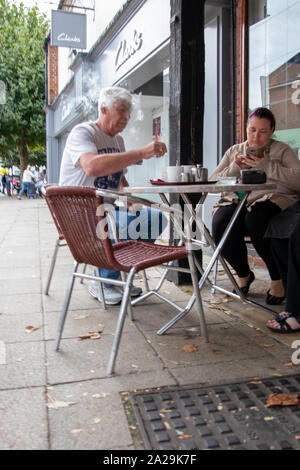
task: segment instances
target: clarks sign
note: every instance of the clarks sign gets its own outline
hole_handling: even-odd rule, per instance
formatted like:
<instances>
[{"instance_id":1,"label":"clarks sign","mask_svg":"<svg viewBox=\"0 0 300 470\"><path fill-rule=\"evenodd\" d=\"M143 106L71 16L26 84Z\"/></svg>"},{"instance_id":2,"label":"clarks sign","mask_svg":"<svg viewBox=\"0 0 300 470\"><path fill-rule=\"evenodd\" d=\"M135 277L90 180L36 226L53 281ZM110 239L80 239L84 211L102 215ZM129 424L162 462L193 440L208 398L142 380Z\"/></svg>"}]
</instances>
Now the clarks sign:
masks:
<instances>
[{"instance_id":1,"label":"clarks sign","mask_svg":"<svg viewBox=\"0 0 300 470\"><path fill-rule=\"evenodd\" d=\"M129 40L125 39L121 40L118 46L116 55L115 64L115 70L118 71L122 65L140 49L143 43L142 34L134 30L132 36Z\"/></svg>"},{"instance_id":2,"label":"clarks sign","mask_svg":"<svg viewBox=\"0 0 300 470\"><path fill-rule=\"evenodd\" d=\"M52 10L51 40L51 45L53 46L74 48L77 49L86 49L87 45L86 36L86 15L82 14L72 13L64 11L58 10Z\"/></svg>"}]
</instances>

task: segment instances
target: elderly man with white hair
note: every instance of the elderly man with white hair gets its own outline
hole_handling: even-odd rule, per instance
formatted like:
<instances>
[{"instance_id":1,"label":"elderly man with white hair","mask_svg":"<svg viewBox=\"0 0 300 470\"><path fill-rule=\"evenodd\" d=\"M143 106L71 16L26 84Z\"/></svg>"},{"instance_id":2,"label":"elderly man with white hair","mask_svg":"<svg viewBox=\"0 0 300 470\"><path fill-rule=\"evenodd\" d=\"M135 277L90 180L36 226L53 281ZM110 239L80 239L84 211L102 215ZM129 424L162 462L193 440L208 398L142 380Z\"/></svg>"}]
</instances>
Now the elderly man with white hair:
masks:
<instances>
[{"instance_id":1,"label":"elderly man with white hair","mask_svg":"<svg viewBox=\"0 0 300 470\"><path fill-rule=\"evenodd\" d=\"M167 151L166 145L162 142L156 140L139 149L126 151L123 138L118 134L124 130L129 120L132 107L132 95L125 89L118 87L112 87L101 90L98 104L99 116L97 120L81 123L73 128L67 139L62 158L59 184L65 186L95 186L102 189L118 190L128 185L125 175L127 167L144 159L149 159L153 157L162 157ZM140 239L154 241L150 234L155 234L157 239L163 229L163 217L161 213L147 209L142 209L136 213L130 211L130 209L115 207L115 216L121 240L130 238L128 231L129 224L138 219L140 227ZM122 290L108 283L103 286L105 300L108 305L120 304L122 297ZM111 271L100 268L100 275L108 279L119 279L120 273L116 271ZM101 301L98 282L92 281L89 288L91 295ZM141 289L133 285L131 296L140 295Z\"/></svg>"}]
</instances>

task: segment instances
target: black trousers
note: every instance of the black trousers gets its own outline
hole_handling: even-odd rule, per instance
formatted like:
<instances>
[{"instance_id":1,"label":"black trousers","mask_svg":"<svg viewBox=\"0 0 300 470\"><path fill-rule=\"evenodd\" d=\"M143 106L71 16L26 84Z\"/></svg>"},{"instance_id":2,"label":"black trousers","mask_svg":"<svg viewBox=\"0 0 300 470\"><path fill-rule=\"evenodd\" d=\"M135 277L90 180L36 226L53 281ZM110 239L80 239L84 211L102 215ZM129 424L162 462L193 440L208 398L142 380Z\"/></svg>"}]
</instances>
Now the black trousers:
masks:
<instances>
[{"instance_id":1,"label":"black trousers","mask_svg":"<svg viewBox=\"0 0 300 470\"><path fill-rule=\"evenodd\" d=\"M255 203L250 212L244 207L243 207L222 250L222 254L226 260L235 270L239 277L245 277L249 275L250 270L248 262L248 258L247 247L244 239L246 235L251 237L251 241L256 250L259 255L265 262L272 280L279 280L281 277L279 270L271 249L271 244L269 239L265 239L264 235L271 219L282 210L275 204L269 201ZM214 215L212 223L212 235L215 242L219 242L236 208L235 203L229 205L220 207Z\"/></svg>"},{"instance_id":2,"label":"black trousers","mask_svg":"<svg viewBox=\"0 0 300 470\"><path fill-rule=\"evenodd\" d=\"M286 292L286 311L294 314L298 321L300 321L300 222L299 222L289 239L279 239L271 238L271 247L279 268Z\"/></svg>"}]
</instances>

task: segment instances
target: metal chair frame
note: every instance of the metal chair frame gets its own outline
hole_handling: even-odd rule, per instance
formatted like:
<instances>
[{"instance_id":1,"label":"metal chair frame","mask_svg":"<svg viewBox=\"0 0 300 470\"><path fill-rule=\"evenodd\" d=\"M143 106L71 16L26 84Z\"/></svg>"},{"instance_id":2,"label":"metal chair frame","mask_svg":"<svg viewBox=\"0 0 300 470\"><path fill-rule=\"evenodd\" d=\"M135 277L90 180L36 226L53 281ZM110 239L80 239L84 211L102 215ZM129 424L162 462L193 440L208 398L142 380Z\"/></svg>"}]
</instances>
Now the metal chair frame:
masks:
<instances>
[{"instance_id":1,"label":"metal chair frame","mask_svg":"<svg viewBox=\"0 0 300 470\"><path fill-rule=\"evenodd\" d=\"M113 375L127 311L133 320L131 304L129 300L130 291L135 274L148 268L162 265L166 270L173 269L190 273L194 291L194 298L200 322L201 331L205 341L208 341L204 313L198 283L197 270L194 258L189 223L183 224L187 231L184 237L185 246L164 246L136 240L112 244L104 229L103 220L107 216L96 216L94 229L88 221L89 228L81 227L74 216L71 236L68 230L68 221L64 221L63 209L63 197L69 197L66 210L78 210L84 218L89 216L84 213L89 210L89 214L91 218L91 208L86 209L84 204L88 203L93 206L96 214L97 209L103 202L103 198L115 198L125 194L106 190L97 190L93 188L65 187L45 187L44 193L50 209L58 220L61 230L74 258L74 263L59 321L57 335L55 341L55 351L59 349L60 342L76 277L82 279L93 279L104 283L107 279L78 272L78 266L82 263L94 265L91 261L91 256L86 248L86 253L76 251L72 239L74 228L76 232L76 224L88 241L89 235L94 249L93 256L97 257L95 245L96 239L96 221L100 222L97 227L100 227L100 234L105 237L101 242L103 250L99 256L106 256L105 266L99 266L98 261L96 267L107 267L107 264L111 264L110 269L118 269L122 274L122 280L110 280L111 284L124 287L124 293L121 304L107 370L107 376ZM155 208L161 211L174 215L175 209L168 206L132 196L127 196L128 201ZM187 257L190 269L172 266L171 262ZM171 305L181 310L177 305L156 291L147 292L142 298L147 297L153 293ZM184 223L184 215L178 209L176 214ZM100 248L100 240L96 249ZM148 288L146 279L146 288Z\"/></svg>"}]
</instances>

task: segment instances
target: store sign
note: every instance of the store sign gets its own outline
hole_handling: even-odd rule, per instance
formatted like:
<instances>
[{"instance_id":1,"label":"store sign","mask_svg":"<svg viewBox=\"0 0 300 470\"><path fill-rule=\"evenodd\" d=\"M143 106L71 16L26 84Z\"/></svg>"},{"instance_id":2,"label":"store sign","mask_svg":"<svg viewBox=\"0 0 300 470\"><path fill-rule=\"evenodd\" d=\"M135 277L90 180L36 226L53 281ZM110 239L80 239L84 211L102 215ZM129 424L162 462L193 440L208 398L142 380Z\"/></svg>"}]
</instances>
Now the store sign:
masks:
<instances>
[{"instance_id":1,"label":"store sign","mask_svg":"<svg viewBox=\"0 0 300 470\"><path fill-rule=\"evenodd\" d=\"M52 10L51 39L51 45L61 47L68 47L74 49L86 49L87 45L87 38L86 15L84 14L72 13L60 10Z\"/></svg>"},{"instance_id":2,"label":"store sign","mask_svg":"<svg viewBox=\"0 0 300 470\"><path fill-rule=\"evenodd\" d=\"M115 63L115 70L118 71L121 67L124 64L142 47L143 41L142 33L137 32L139 31L134 30L131 38L121 40L117 48Z\"/></svg>"}]
</instances>

